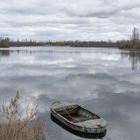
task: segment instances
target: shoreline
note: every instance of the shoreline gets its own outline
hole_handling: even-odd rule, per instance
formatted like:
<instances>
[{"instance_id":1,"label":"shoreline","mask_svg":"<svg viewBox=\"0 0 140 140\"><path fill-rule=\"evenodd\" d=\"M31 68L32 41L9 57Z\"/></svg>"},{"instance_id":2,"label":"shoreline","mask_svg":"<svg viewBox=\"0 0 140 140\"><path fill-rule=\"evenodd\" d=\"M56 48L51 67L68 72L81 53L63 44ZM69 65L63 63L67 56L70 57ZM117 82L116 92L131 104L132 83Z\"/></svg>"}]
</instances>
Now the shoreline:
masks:
<instances>
[{"instance_id":1,"label":"shoreline","mask_svg":"<svg viewBox=\"0 0 140 140\"><path fill-rule=\"evenodd\" d=\"M86 49L87 48L87 49L92 48L90 49L94 48L98 48L111 49L116 49L128 51L140 51L140 49L136 48L126 48L112 47L108 46L110 47L101 47L103 46L95 47L89 47L85 46L87 47L82 46L63 46L49 45L42 45L44 46L38 45L40 46L14 46L4 47L0 47L0 51L3 50L9 50L11 48L49 48L53 47L60 48L82 48Z\"/></svg>"}]
</instances>

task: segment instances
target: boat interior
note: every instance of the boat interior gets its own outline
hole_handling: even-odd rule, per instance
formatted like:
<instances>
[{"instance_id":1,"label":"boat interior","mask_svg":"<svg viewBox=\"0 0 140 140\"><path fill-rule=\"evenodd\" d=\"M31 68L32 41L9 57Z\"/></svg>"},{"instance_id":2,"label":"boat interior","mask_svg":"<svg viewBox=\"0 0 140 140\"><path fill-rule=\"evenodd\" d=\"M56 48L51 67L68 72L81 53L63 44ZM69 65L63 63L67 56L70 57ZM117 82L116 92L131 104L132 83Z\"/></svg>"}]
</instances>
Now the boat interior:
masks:
<instances>
[{"instance_id":1,"label":"boat interior","mask_svg":"<svg viewBox=\"0 0 140 140\"><path fill-rule=\"evenodd\" d=\"M61 110L55 111L65 118L70 121L74 123L81 122L88 120L91 120L100 118L99 116L95 115L95 114L88 111L81 107L77 105L74 106L65 108L64 108Z\"/></svg>"}]
</instances>

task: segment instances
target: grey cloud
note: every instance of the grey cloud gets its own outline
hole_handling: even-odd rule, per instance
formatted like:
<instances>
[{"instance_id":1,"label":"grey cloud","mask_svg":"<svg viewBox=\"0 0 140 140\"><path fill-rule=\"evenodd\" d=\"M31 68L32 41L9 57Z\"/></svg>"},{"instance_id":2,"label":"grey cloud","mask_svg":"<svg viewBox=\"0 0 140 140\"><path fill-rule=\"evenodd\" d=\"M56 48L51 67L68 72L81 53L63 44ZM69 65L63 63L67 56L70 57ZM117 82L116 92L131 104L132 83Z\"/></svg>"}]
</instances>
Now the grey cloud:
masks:
<instances>
[{"instance_id":1,"label":"grey cloud","mask_svg":"<svg viewBox=\"0 0 140 140\"><path fill-rule=\"evenodd\" d=\"M1 20L0 27L0 36L9 36L13 38L32 38L46 40L46 39L57 40L88 40L106 40L110 39L113 40L124 39L129 37L129 31L131 35L132 26L140 26L139 21L140 14L136 11L139 11L140 2L137 0L132 1L124 0L118 0L114 1L108 0L66 0L39 0L41 1L33 0L20 0L22 1L14 0L6 0L4 1L0 1L0 22ZM122 32L122 29L125 29L125 32Z\"/></svg>"},{"instance_id":2,"label":"grey cloud","mask_svg":"<svg viewBox=\"0 0 140 140\"><path fill-rule=\"evenodd\" d=\"M105 18L115 14L120 10L116 7L112 8L113 5L115 5L111 3L111 5L105 4L103 2L99 1L93 1L89 0L87 1L79 1L79 5L78 3L73 3L75 4L71 6L66 9L65 8L66 13L72 16L88 17L94 17ZM78 6L81 5L80 7Z\"/></svg>"}]
</instances>

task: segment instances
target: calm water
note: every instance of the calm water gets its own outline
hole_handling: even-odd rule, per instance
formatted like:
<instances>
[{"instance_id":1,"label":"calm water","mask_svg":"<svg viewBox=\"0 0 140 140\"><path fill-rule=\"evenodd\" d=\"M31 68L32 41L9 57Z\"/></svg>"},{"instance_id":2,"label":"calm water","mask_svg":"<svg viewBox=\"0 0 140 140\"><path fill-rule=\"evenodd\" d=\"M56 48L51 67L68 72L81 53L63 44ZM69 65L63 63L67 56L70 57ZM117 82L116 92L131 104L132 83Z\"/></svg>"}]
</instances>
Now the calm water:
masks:
<instances>
[{"instance_id":1,"label":"calm water","mask_svg":"<svg viewBox=\"0 0 140 140\"><path fill-rule=\"evenodd\" d=\"M41 118L47 125L47 140L87 140L71 134L60 127L50 120L49 111L49 107L52 102L56 100L70 102L75 102L103 117L107 122L108 126L107 128L108 132L104 140L139 140L140 122L140 70L139 72L140 64L140 52L132 52L122 51L115 49L99 49L95 48L91 49L77 48L25 48L19 48L1 49L0 52L0 97L1 103L6 103L11 97L15 95L17 90L19 90L22 97L20 105L22 112L24 112L26 104L30 102L31 107L35 104L39 104L39 115Z\"/></svg>"}]
</instances>

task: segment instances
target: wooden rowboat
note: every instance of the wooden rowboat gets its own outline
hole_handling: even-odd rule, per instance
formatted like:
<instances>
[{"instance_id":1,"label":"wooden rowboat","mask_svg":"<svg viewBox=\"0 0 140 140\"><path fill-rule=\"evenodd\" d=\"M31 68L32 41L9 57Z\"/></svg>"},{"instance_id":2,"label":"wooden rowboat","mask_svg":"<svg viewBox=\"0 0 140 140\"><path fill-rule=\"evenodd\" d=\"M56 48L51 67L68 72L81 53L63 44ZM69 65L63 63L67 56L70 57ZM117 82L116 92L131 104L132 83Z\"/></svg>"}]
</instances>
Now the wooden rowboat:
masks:
<instances>
[{"instance_id":1,"label":"wooden rowboat","mask_svg":"<svg viewBox=\"0 0 140 140\"><path fill-rule=\"evenodd\" d=\"M73 133L80 136L90 138L101 138L105 136L106 134L106 121L102 118L95 114L87 110L76 104L64 103L59 102L54 102L50 108L51 112L51 116L52 120L56 122L64 128Z\"/></svg>"}]
</instances>

